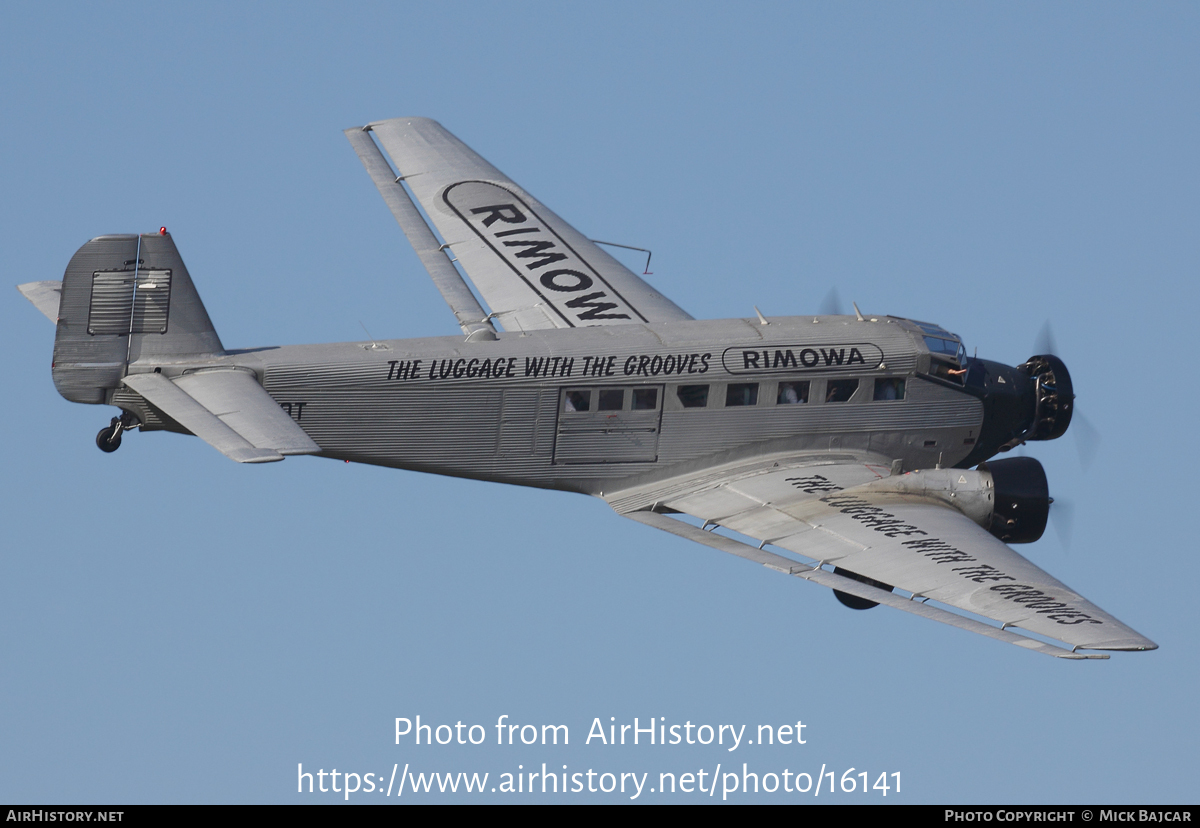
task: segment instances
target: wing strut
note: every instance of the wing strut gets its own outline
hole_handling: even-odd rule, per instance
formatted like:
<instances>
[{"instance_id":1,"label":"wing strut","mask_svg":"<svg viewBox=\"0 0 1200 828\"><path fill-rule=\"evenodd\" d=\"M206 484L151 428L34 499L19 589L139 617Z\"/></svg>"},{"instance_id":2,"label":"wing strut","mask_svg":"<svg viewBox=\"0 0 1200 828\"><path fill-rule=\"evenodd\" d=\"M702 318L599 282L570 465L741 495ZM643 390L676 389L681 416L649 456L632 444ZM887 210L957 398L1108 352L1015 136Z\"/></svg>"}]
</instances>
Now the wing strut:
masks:
<instances>
[{"instance_id":1,"label":"wing strut","mask_svg":"<svg viewBox=\"0 0 1200 828\"><path fill-rule=\"evenodd\" d=\"M670 533L761 564L771 569L901 610L1045 654L1066 659L1108 659L1108 655L1076 652L1012 632L877 588L829 571L813 567L712 532L704 531L692 525L656 512L646 510L620 513L625 517Z\"/></svg>"},{"instance_id":2,"label":"wing strut","mask_svg":"<svg viewBox=\"0 0 1200 828\"><path fill-rule=\"evenodd\" d=\"M344 132L385 201L458 321L464 333L477 339L494 339L496 334L494 326L463 278L444 253L436 238L388 163L368 133L371 127L351 127Z\"/></svg>"}]
</instances>

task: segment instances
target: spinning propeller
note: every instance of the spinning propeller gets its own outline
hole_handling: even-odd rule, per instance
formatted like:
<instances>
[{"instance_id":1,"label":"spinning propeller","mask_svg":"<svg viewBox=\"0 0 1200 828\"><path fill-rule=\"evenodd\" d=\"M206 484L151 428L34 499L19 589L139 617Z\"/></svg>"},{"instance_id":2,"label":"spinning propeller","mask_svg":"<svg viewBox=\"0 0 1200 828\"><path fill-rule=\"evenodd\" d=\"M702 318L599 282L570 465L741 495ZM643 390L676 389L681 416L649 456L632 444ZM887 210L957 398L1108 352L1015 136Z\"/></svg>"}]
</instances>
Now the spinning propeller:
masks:
<instances>
[{"instance_id":1,"label":"spinning propeller","mask_svg":"<svg viewBox=\"0 0 1200 828\"><path fill-rule=\"evenodd\" d=\"M845 310L842 304L839 293L836 287L833 286L822 301L819 310L820 315L824 316L837 315L845 315Z\"/></svg>"},{"instance_id":2,"label":"spinning propeller","mask_svg":"<svg viewBox=\"0 0 1200 828\"><path fill-rule=\"evenodd\" d=\"M1074 411L1072 421L1072 431L1082 467L1086 472L1094 462L1100 444L1101 438L1098 430L1076 405ZM1034 353L1059 355L1057 349L1050 322L1046 321L1034 342Z\"/></svg>"},{"instance_id":3,"label":"spinning propeller","mask_svg":"<svg viewBox=\"0 0 1200 828\"><path fill-rule=\"evenodd\" d=\"M1072 415L1071 428L1081 467L1086 473L1094 462L1101 443L1100 433L1091 421L1081 412L1076 404ZM1073 534L1075 508L1072 501L1062 498L1055 498L1050 514L1051 521L1064 549L1069 550ZM1037 335L1034 345L1034 352L1038 354L1059 354L1051 324L1048 320Z\"/></svg>"}]
</instances>

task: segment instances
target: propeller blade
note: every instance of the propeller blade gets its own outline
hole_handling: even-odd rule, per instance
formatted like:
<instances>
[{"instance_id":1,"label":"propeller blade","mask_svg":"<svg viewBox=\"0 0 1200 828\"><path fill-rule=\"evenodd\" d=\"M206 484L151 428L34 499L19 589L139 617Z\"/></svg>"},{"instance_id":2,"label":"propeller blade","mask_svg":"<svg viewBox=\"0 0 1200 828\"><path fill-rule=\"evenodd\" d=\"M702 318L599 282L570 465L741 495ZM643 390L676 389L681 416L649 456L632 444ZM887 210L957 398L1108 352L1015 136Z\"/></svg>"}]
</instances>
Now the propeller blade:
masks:
<instances>
[{"instance_id":1,"label":"propeller blade","mask_svg":"<svg viewBox=\"0 0 1200 828\"><path fill-rule=\"evenodd\" d=\"M1090 419L1083 415L1076 405L1069 429L1073 433L1081 465L1086 472L1094 462L1101 443L1101 435Z\"/></svg>"},{"instance_id":2,"label":"propeller blade","mask_svg":"<svg viewBox=\"0 0 1200 828\"><path fill-rule=\"evenodd\" d=\"M1073 502L1055 497L1050 509L1050 518L1063 549L1069 552L1071 545L1073 534L1075 512Z\"/></svg>"},{"instance_id":3,"label":"propeller blade","mask_svg":"<svg viewBox=\"0 0 1200 828\"><path fill-rule=\"evenodd\" d=\"M845 315L845 310L842 304L837 288L833 287L825 297L820 306L820 315Z\"/></svg>"},{"instance_id":4,"label":"propeller blade","mask_svg":"<svg viewBox=\"0 0 1200 828\"><path fill-rule=\"evenodd\" d=\"M1050 322L1046 321L1035 340L1033 353L1037 355L1059 355L1057 349Z\"/></svg>"},{"instance_id":5,"label":"propeller blade","mask_svg":"<svg viewBox=\"0 0 1200 828\"><path fill-rule=\"evenodd\" d=\"M1058 355L1058 349L1054 340L1054 331L1050 327L1050 320L1046 318L1046 324L1042 325L1042 330L1038 331L1038 336L1033 342L1033 354L1051 354Z\"/></svg>"}]
</instances>

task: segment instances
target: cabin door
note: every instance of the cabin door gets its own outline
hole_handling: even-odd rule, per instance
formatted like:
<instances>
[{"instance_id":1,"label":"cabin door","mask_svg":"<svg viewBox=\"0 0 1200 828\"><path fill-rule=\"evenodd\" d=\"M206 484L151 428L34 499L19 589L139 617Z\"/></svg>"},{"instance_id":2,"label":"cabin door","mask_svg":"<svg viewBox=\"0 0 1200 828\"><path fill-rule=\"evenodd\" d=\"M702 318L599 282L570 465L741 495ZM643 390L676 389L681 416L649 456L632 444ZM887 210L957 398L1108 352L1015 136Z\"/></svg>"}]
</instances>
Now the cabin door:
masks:
<instances>
[{"instance_id":1,"label":"cabin door","mask_svg":"<svg viewBox=\"0 0 1200 828\"><path fill-rule=\"evenodd\" d=\"M554 459L555 464L575 464L656 462L662 412L663 386L592 387L573 386L560 389Z\"/></svg>"}]
</instances>

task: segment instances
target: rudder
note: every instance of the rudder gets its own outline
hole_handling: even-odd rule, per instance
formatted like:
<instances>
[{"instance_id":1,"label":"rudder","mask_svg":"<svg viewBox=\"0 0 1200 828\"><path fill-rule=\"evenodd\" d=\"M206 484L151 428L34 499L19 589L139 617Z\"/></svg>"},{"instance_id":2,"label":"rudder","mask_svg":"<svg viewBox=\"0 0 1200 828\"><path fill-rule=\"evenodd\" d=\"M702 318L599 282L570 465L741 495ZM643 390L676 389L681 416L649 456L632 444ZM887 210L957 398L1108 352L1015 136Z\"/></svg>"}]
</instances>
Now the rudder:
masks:
<instances>
[{"instance_id":1,"label":"rudder","mask_svg":"<svg viewBox=\"0 0 1200 828\"><path fill-rule=\"evenodd\" d=\"M52 368L55 387L64 398L78 403L106 403L110 392L118 387L128 364L139 360L164 361L205 358L224 354L224 349L170 235L164 231L156 234L99 236L83 245L73 256L63 277Z\"/></svg>"}]
</instances>

